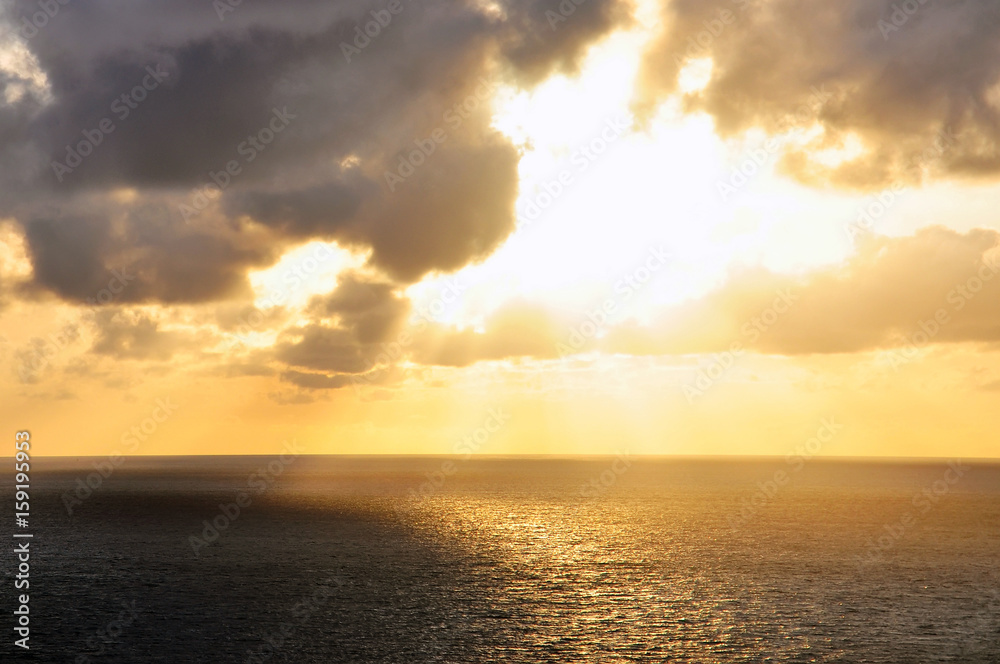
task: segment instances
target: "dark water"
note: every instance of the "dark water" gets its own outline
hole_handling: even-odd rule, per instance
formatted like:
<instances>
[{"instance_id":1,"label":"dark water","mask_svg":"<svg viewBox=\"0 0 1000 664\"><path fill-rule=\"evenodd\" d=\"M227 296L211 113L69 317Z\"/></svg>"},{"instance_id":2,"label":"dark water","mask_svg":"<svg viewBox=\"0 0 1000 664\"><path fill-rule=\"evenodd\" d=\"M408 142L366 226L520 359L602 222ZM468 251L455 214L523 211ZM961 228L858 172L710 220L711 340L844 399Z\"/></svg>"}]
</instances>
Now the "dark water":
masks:
<instances>
[{"instance_id":1,"label":"dark water","mask_svg":"<svg viewBox=\"0 0 1000 664\"><path fill-rule=\"evenodd\" d=\"M0 661L77 662L898 662L1000 663L1000 466L980 464L902 464L812 461L800 468L780 460L554 460L300 457L284 467L272 457L129 459L68 514L63 501L92 460L38 460L33 469L30 585L31 651L13 648L13 553L0 554L3 575ZM233 503L245 492L240 514L230 521L219 506ZM10 472L0 479L3 505L13 504ZM205 531L205 521L218 520L218 538ZM780 470L788 483L771 483Z\"/></svg>"}]
</instances>

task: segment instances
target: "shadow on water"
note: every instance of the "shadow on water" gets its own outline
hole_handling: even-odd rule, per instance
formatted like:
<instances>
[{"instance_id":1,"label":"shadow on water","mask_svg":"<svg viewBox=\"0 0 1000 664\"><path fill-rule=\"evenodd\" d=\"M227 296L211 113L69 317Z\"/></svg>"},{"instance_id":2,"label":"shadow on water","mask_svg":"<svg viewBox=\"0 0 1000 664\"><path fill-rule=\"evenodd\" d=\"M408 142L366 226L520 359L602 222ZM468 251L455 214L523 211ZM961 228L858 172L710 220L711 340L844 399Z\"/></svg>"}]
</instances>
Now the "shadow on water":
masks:
<instances>
[{"instance_id":1,"label":"shadow on water","mask_svg":"<svg viewBox=\"0 0 1000 664\"><path fill-rule=\"evenodd\" d=\"M31 651L18 662L589 662L657 661L710 662L957 662L977 664L1000 661L1000 466L978 466L925 511L920 495L945 475L937 464L812 463L779 491L761 485L786 465L785 460L636 460L627 466L610 459L469 460L415 507L407 496L445 466L442 458L302 458L270 477L265 491L254 490L275 458L130 459L72 507L71 517L64 503L95 460L42 462L32 477ZM13 555L1 555L3 614L11 618ZM224 516L243 490L250 496L236 519ZM10 479L0 477L0 505L13 499ZM13 638L0 645L0 661L9 661ZM218 539L205 525L217 520Z\"/></svg>"},{"instance_id":2,"label":"shadow on water","mask_svg":"<svg viewBox=\"0 0 1000 664\"><path fill-rule=\"evenodd\" d=\"M419 534L402 514L371 497L329 496L272 491L251 495L253 502L210 543L193 549L191 537L211 537L204 524L223 514L220 505L233 503L248 474L243 470L221 476L141 469L131 472L121 470L67 515L62 497L81 472L55 471L38 480L32 490L31 625L30 653L15 649L8 637L0 650L28 662L385 662L494 661L489 654L508 649L515 608L493 609L487 591L499 583L492 561ZM0 565L4 580L4 633L10 632L12 555L3 555ZM5 505L14 497L5 485L0 498Z\"/></svg>"}]
</instances>

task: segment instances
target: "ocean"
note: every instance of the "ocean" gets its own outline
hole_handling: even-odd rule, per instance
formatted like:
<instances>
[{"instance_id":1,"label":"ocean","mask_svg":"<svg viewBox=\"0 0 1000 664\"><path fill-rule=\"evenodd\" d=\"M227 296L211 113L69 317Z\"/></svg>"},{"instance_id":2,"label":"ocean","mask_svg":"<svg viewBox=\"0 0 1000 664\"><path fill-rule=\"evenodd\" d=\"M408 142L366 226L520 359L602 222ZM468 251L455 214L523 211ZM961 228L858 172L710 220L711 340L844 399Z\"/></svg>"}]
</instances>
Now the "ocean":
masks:
<instances>
[{"instance_id":1,"label":"ocean","mask_svg":"<svg viewBox=\"0 0 1000 664\"><path fill-rule=\"evenodd\" d=\"M106 459L35 459L32 464L29 590L14 590L17 561L11 546L1 555L3 662L601 662L677 662L715 664L743 662L1000 663L1000 465L981 462L611 457L576 458L378 457L304 456L129 458L115 467ZM30 592L30 651L15 647L15 595ZM14 504L12 471L0 479L3 504Z\"/></svg>"}]
</instances>

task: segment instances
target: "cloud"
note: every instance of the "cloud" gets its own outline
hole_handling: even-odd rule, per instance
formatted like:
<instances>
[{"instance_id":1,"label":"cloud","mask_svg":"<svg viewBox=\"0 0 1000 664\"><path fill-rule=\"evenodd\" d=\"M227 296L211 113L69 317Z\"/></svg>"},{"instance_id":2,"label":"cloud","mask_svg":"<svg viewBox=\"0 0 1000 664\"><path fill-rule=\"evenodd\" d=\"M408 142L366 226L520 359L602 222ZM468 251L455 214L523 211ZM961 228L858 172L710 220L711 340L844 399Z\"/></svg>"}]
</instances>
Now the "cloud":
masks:
<instances>
[{"instance_id":1,"label":"cloud","mask_svg":"<svg viewBox=\"0 0 1000 664\"><path fill-rule=\"evenodd\" d=\"M321 390L338 389L351 384L351 379L349 376L339 375L329 376L324 374L312 373L307 373L296 371L286 371L281 374L281 380L307 390Z\"/></svg>"},{"instance_id":2,"label":"cloud","mask_svg":"<svg viewBox=\"0 0 1000 664\"><path fill-rule=\"evenodd\" d=\"M122 359L167 361L180 351L200 349L208 340L205 335L179 331L161 329L159 321L146 314L125 311L99 310L94 315L95 338L91 348L92 353Z\"/></svg>"},{"instance_id":3,"label":"cloud","mask_svg":"<svg viewBox=\"0 0 1000 664\"><path fill-rule=\"evenodd\" d=\"M630 9L627 4L613 0L598 0L555 2L548 0L508 0L501 3L508 28L502 48L506 57L517 69L522 80L530 84L542 80L554 69L571 74L576 72L586 46L611 30L629 25L631 21Z\"/></svg>"},{"instance_id":4,"label":"cloud","mask_svg":"<svg viewBox=\"0 0 1000 664\"><path fill-rule=\"evenodd\" d=\"M73 197L81 212L60 211L48 216L30 216L22 220L27 249L33 268L33 281L19 285L19 290L28 294L51 292L67 300L83 303L189 303L210 301L251 293L246 273L249 268L265 266L276 258L275 247L265 245L251 232L201 230L162 222L147 215L148 209L139 205L126 212L89 197Z\"/></svg>"},{"instance_id":5,"label":"cloud","mask_svg":"<svg viewBox=\"0 0 1000 664\"><path fill-rule=\"evenodd\" d=\"M263 377L272 376L277 373L274 369L266 365L251 363L231 363L221 368L220 373L224 376L230 378L253 377Z\"/></svg>"},{"instance_id":6,"label":"cloud","mask_svg":"<svg viewBox=\"0 0 1000 664\"><path fill-rule=\"evenodd\" d=\"M814 161L807 151L787 153L782 165L787 172L813 184L833 183L845 187L876 188L895 180L918 181L923 177L985 176L1000 173L1000 12L991 0L920 4L912 16L903 14L894 0L852 0L834 5L817 0L666 0L663 5L663 33L645 56L637 108L648 116L660 101L677 90L678 75L685 63L696 58L711 58L715 66L707 87L686 97L687 108L711 113L721 134L734 135L756 125L770 131L818 125L822 131L809 150L842 146L851 135L863 142L863 154L833 168Z\"/></svg>"},{"instance_id":7,"label":"cloud","mask_svg":"<svg viewBox=\"0 0 1000 664\"><path fill-rule=\"evenodd\" d=\"M206 319L217 326L220 331L244 335L248 332L274 330L280 327L287 322L289 312L286 308L278 306L270 307L262 310L251 304L233 302L220 305L215 308L212 315Z\"/></svg>"},{"instance_id":8,"label":"cloud","mask_svg":"<svg viewBox=\"0 0 1000 664\"><path fill-rule=\"evenodd\" d=\"M941 227L930 227L906 238L871 237L848 262L799 276L775 274L759 268L734 272L726 285L703 298L662 310L653 324L642 326L632 323L610 331L604 347L608 352L643 354L676 354L724 351L735 343L765 354L850 353L919 343L1000 342L1000 252L1000 233L982 228L963 234ZM919 335L923 329L936 329L927 340ZM935 324L937 312L945 312Z\"/></svg>"},{"instance_id":9,"label":"cloud","mask_svg":"<svg viewBox=\"0 0 1000 664\"><path fill-rule=\"evenodd\" d=\"M477 2L411 4L359 52L346 57L344 46L383 1L320 5L302 0L271 7L242 5L220 21L210 3L180 0L169 8L148 1L113 7L102 3L69 3L28 41L26 58L40 82L12 102L0 104L0 177L0 217L14 217L27 238L35 273L23 293L51 292L68 301L84 302L102 288L112 269L135 271L137 280L119 296L122 303L190 303L222 300L247 294L246 271L271 265L284 250L315 238L370 252L370 264L395 280L410 283L433 271L452 271L489 255L513 230L519 153L492 125L487 96L501 80L537 80L553 70L573 68L588 45L627 19L626 4L615 0L592 0L553 31L538 0L502 2L499 12ZM6 15L13 27L38 10L34 2L18 0ZM8 91L28 80L28 64L0 76L0 88ZM414 156L437 131L433 153ZM400 184L385 176L408 172Z\"/></svg>"},{"instance_id":10,"label":"cloud","mask_svg":"<svg viewBox=\"0 0 1000 664\"><path fill-rule=\"evenodd\" d=\"M414 360L424 364L463 367L480 361L497 360L521 357L548 358L558 357L557 345L562 339L565 327L545 307L521 300L515 300L504 305L485 321L483 333L468 328L461 330L436 324L427 325L424 331L417 335L414 345Z\"/></svg>"},{"instance_id":11,"label":"cloud","mask_svg":"<svg viewBox=\"0 0 1000 664\"><path fill-rule=\"evenodd\" d=\"M347 331L337 328L316 324L311 324L304 327L287 330L283 333L274 349L275 358L291 366L340 373L360 373L368 369L368 364L362 354L362 350L353 336Z\"/></svg>"},{"instance_id":12,"label":"cloud","mask_svg":"<svg viewBox=\"0 0 1000 664\"><path fill-rule=\"evenodd\" d=\"M311 322L283 330L274 349L274 358L291 366L316 370L354 374L363 373L372 367L371 357L377 353L381 345L399 333L410 310L410 302L397 293L397 287L389 282L368 277L356 272L349 272L341 276L337 287L328 295L313 297L306 310Z\"/></svg>"},{"instance_id":13,"label":"cloud","mask_svg":"<svg viewBox=\"0 0 1000 664\"><path fill-rule=\"evenodd\" d=\"M259 353L258 361L276 361L289 367L280 375L283 381L310 390L336 389L345 386L354 378L370 379L363 375L370 373L385 353L385 347L402 333L411 309L410 301L400 294L398 284L356 271L350 271L339 275L337 287L328 294L312 298L304 310L307 322L282 329L274 348Z\"/></svg>"},{"instance_id":14,"label":"cloud","mask_svg":"<svg viewBox=\"0 0 1000 664\"><path fill-rule=\"evenodd\" d=\"M511 359L522 357L558 358L557 344L564 339L569 326L542 306L518 299L505 305L486 320L483 333L421 320L410 326L402 325L410 304L398 298L387 284L355 281L355 276L341 284L330 296L315 299L309 310L316 316L335 311L337 324L318 322L285 331L274 349L273 358L293 368L282 373L281 380L309 390L331 390L355 384L371 386L393 384L406 379L411 373L397 363L404 359L420 365L462 367L483 361ZM370 325L382 334L365 334L365 323ZM388 320L394 321L390 327L383 324Z\"/></svg>"},{"instance_id":15,"label":"cloud","mask_svg":"<svg viewBox=\"0 0 1000 664\"><path fill-rule=\"evenodd\" d=\"M340 327L350 332L360 344L369 344L388 340L399 333L411 308L409 301L397 293L397 287L388 281L370 280L357 273L348 273L340 276L337 288L329 294L314 299L310 307L311 312L323 318L333 317L337 320Z\"/></svg>"},{"instance_id":16,"label":"cloud","mask_svg":"<svg viewBox=\"0 0 1000 664\"><path fill-rule=\"evenodd\" d=\"M778 274L759 268L733 269L726 284L701 298L660 309L648 325L631 320L607 327L605 336L574 343L570 335L580 324L523 300L506 304L485 322L481 331L426 324L415 336L411 359L421 364L463 367L482 361L524 358L546 359L598 350L612 355L676 355L727 351L735 344L758 353L780 355L851 353L932 343L1000 342L1000 233L982 228L963 234L941 227L930 227L911 236L895 238L871 236L848 262L800 275Z\"/></svg>"},{"instance_id":17,"label":"cloud","mask_svg":"<svg viewBox=\"0 0 1000 664\"><path fill-rule=\"evenodd\" d=\"M56 333L50 333L46 338L34 337L26 344L16 349L13 355L14 372L22 383L38 383L43 376L54 368L60 354L75 344L81 337L80 325L73 323L68 323L63 325L60 331ZM3 351L8 342L5 338L0 338L0 351Z\"/></svg>"}]
</instances>

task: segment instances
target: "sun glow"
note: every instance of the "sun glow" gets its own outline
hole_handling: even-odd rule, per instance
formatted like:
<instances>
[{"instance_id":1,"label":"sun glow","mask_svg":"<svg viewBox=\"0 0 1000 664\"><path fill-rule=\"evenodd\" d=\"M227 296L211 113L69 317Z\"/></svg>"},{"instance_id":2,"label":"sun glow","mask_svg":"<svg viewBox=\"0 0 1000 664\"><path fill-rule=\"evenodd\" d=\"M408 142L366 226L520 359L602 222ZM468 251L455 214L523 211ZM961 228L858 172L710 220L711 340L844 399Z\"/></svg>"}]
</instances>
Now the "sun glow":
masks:
<instances>
[{"instance_id":1,"label":"sun glow","mask_svg":"<svg viewBox=\"0 0 1000 664\"><path fill-rule=\"evenodd\" d=\"M294 308L302 307L314 296L330 292L336 286L338 274L349 269L359 269L365 264L366 256L353 253L341 248L335 243L312 242L288 251L273 267L249 273L249 279L255 294L254 306L264 310L279 306Z\"/></svg>"},{"instance_id":2,"label":"sun glow","mask_svg":"<svg viewBox=\"0 0 1000 664\"><path fill-rule=\"evenodd\" d=\"M643 4L636 28L619 32L591 48L576 77L557 75L530 90L503 88L496 94L494 126L522 149L516 232L486 262L463 269L456 277L466 285L461 302L434 317L446 323L475 327L512 296L543 303L555 310L579 311L604 299L616 281L636 269L651 250L668 251L674 261L618 311L618 318L646 319L656 307L701 296L723 282L735 264L761 265L776 271L791 271L844 260L852 247L842 228L852 218L854 201L807 189L779 172L780 157L786 148L805 149L816 137L802 129L772 137L757 129L727 140L719 139L709 115L684 111L683 97L707 87L713 75L713 62L706 58L687 61L680 74L678 94L664 102L645 129L634 125L630 109L644 48L656 34L642 17L654 8ZM420 309L445 288L443 278L430 278L408 290ZM860 146L850 137L843 145L819 155L825 162L837 163L855 156Z\"/></svg>"},{"instance_id":3,"label":"sun glow","mask_svg":"<svg viewBox=\"0 0 1000 664\"><path fill-rule=\"evenodd\" d=\"M32 274L32 265L24 235L13 223L6 223L0 219L0 280L4 281L9 280L13 282L29 279Z\"/></svg>"},{"instance_id":4,"label":"sun glow","mask_svg":"<svg viewBox=\"0 0 1000 664\"><path fill-rule=\"evenodd\" d=\"M457 277L467 285L460 304L435 317L446 323L475 326L512 296L545 303L553 308L576 312L608 297L615 283L642 265L650 251L667 251L674 260L617 312L617 317L645 319L655 305L674 303L702 294L720 282L732 257L729 245L720 243L718 229L755 215L721 202L715 185L727 178L731 149L715 136L713 124L706 114L682 114L678 98L664 105L646 130L637 129L629 109L644 45L652 35L641 27L616 34L590 51L577 78L557 76L528 91L500 90L497 99L494 126L522 148L520 194L516 204L518 230L485 263L463 269ZM442 279L430 279L409 290L418 307L425 306L445 287ZM691 63L687 86L704 85L711 74L711 61Z\"/></svg>"},{"instance_id":5,"label":"sun glow","mask_svg":"<svg viewBox=\"0 0 1000 664\"><path fill-rule=\"evenodd\" d=\"M694 93L704 89L711 80L713 69L713 63L711 58L700 58L693 59L685 63L678 76L678 88L681 93L688 94Z\"/></svg>"},{"instance_id":6,"label":"sun glow","mask_svg":"<svg viewBox=\"0 0 1000 664\"><path fill-rule=\"evenodd\" d=\"M51 101L48 79L40 67L37 59L14 29L8 29L0 32L0 71L12 75L0 89L3 93L5 102L9 104L17 103L30 91L45 103ZM0 8L0 20L4 19L3 10Z\"/></svg>"}]
</instances>

